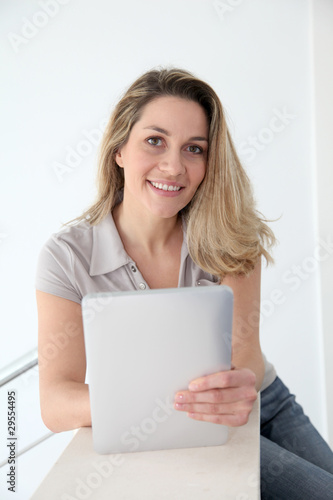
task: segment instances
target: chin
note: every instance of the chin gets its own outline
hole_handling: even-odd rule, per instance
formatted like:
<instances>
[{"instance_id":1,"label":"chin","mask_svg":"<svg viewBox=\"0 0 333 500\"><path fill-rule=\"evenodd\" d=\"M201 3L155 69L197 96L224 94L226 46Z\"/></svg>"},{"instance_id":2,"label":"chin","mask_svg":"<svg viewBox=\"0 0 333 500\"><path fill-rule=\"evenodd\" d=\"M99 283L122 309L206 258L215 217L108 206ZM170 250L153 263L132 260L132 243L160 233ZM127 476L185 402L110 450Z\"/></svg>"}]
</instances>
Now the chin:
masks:
<instances>
[{"instance_id":1,"label":"chin","mask_svg":"<svg viewBox=\"0 0 333 500\"><path fill-rule=\"evenodd\" d=\"M178 215L179 211L184 207L179 207L171 209L171 208L162 207L160 208L151 209L150 212L152 215L158 218L166 219L173 218Z\"/></svg>"},{"instance_id":2,"label":"chin","mask_svg":"<svg viewBox=\"0 0 333 500\"><path fill-rule=\"evenodd\" d=\"M147 203L146 208L151 215L156 217L165 219L168 218L172 218L176 216L183 207L183 203Z\"/></svg>"},{"instance_id":3,"label":"chin","mask_svg":"<svg viewBox=\"0 0 333 500\"><path fill-rule=\"evenodd\" d=\"M163 212L155 213L154 215L159 218L164 219L170 219L176 217L178 215L179 211L175 211L171 212L172 211L166 212L165 211Z\"/></svg>"}]
</instances>

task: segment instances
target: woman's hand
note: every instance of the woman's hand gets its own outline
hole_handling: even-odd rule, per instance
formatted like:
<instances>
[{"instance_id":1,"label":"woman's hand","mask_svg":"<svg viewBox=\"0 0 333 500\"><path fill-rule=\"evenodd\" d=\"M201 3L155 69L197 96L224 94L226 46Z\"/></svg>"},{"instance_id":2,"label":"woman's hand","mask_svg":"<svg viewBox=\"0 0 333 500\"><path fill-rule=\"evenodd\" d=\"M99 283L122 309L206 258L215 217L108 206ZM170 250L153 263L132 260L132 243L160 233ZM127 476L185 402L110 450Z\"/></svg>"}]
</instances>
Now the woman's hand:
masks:
<instances>
[{"instance_id":1,"label":"woman's hand","mask_svg":"<svg viewBox=\"0 0 333 500\"><path fill-rule=\"evenodd\" d=\"M248 420L254 403L257 398L257 392L255 388L256 376L250 369L244 368L241 369L233 368L230 370L216 373L193 380L189 385L189 390L181 391L176 394L175 399L174 408L180 411L187 411L189 417L198 420L231 426L231 427L245 425Z\"/></svg>"}]
</instances>

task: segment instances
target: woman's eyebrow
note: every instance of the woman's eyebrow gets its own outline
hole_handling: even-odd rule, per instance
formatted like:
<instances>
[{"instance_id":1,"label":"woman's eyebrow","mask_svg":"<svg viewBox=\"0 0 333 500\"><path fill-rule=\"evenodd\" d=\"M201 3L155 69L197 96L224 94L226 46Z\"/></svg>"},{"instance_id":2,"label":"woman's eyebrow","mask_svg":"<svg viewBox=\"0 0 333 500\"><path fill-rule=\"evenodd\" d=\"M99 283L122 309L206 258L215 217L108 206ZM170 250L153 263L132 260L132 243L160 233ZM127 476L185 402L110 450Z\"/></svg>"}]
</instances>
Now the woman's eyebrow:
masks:
<instances>
[{"instance_id":1,"label":"woman's eyebrow","mask_svg":"<svg viewBox=\"0 0 333 500\"><path fill-rule=\"evenodd\" d=\"M152 126L144 127L144 129L150 129L158 132L163 134L167 136L168 136L172 135L167 131L166 130L161 128L154 125L150 125ZM208 140L206 137L196 136L197 137L192 137L188 139L191 141L204 141L208 142Z\"/></svg>"}]
</instances>

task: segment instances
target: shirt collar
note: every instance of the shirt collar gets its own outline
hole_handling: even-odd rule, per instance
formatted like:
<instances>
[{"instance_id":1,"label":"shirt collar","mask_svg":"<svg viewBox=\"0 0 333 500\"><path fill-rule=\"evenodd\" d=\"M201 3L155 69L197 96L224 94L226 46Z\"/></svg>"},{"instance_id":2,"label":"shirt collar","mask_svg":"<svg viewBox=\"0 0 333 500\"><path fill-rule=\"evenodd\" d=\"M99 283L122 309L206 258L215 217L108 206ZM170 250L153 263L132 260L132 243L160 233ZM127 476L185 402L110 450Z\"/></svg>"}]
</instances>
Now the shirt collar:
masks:
<instances>
[{"instance_id":1,"label":"shirt collar","mask_svg":"<svg viewBox=\"0 0 333 500\"><path fill-rule=\"evenodd\" d=\"M109 213L103 220L92 228L93 234L92 252L89 275L92 276L110 273L132 261L126 252L118 232L111 213Z\"/></svg>"},{"instance_id":2,"label":"shirt collar","mask_svg":"<svg viewBox=\"0 0 333 500\"><path fill-rule=\"evenodd\" d=\"M105 274L112 272L119 268L124 266L132 261L125 250L114 221L111 211L101 222L92 227L93 235L92 251L89 275L93 276ZM188 254L188 251L186 237L186 224L184 218L182 218L183 232L183 241L181 251L181 265L183 264Z\"/></svg>"}]
</instances>

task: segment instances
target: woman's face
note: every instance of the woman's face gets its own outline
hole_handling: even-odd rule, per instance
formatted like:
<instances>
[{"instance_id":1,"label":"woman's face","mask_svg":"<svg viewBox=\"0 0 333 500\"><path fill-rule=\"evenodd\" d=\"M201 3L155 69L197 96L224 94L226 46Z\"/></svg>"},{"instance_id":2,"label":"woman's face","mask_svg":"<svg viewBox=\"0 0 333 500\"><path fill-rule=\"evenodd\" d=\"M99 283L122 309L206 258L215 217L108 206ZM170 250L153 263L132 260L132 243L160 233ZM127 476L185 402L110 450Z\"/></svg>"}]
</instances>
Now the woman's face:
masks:
<instances>
[{"instance_id":1,"label":"woman's face","mask_svg":"<svg viewBox=\"0 0 333 500\"><path fill-rule=\"evenodd\" d=\"M116 162L124 171L125 182L123 203L128 207L136 211L147 211L154 216L166 218L174 216L190 202L205 175L208 146L208 121L204 110L198 103L177 97L163 96L152 101L143 108L140 119L136 122L131 131L128 141L116 154Z\"/></svg>"}]
</instances>

